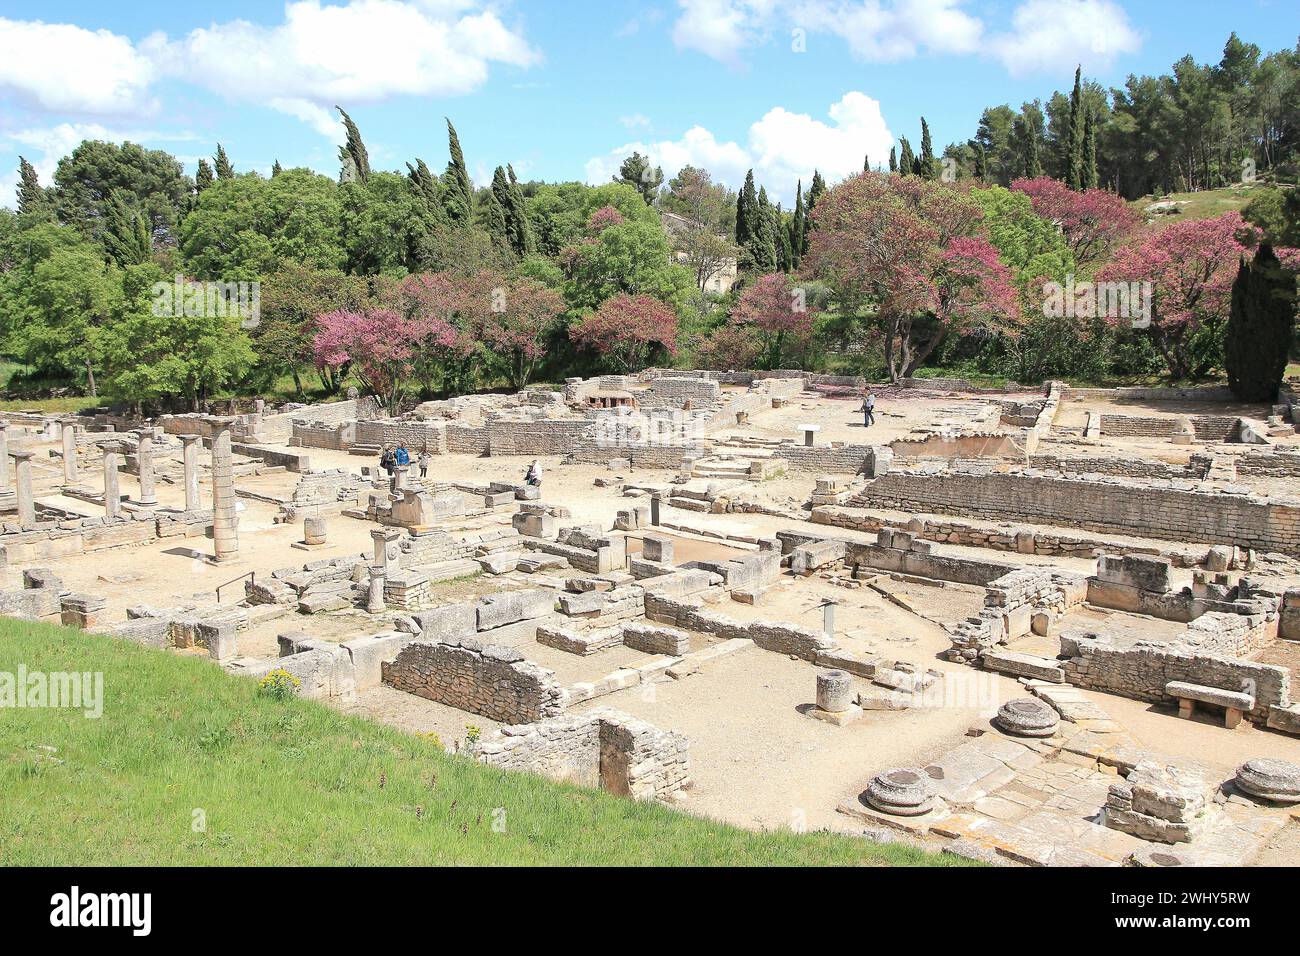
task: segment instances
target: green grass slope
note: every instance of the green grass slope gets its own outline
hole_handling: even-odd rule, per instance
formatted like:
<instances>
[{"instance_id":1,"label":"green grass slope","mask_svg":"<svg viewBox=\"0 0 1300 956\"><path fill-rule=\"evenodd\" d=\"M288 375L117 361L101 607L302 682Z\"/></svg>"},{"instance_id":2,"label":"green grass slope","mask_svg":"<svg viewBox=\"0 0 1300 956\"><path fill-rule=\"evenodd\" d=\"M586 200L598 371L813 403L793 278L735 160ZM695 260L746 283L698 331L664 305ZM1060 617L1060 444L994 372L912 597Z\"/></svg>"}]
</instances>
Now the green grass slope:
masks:
<instances>
[{"instance_id":1,"label":"green grass slope","mask_svg":"<svg viewBox=\"0 0 1300 956\"><path fill-rule=\"evenodd\" d=\"M211 663L60 627L0 618L0 681L24 665L28 672L102 672L103 717L91 719L78 710L0 707L0 863L7 865L717 865L930 865L951 863L953 859L831 834L755 833L525 774L504 773L442 752L437 743L302 700L277 701L259 694L255 682L229 676Z\"/></svg>"}]
</instances>

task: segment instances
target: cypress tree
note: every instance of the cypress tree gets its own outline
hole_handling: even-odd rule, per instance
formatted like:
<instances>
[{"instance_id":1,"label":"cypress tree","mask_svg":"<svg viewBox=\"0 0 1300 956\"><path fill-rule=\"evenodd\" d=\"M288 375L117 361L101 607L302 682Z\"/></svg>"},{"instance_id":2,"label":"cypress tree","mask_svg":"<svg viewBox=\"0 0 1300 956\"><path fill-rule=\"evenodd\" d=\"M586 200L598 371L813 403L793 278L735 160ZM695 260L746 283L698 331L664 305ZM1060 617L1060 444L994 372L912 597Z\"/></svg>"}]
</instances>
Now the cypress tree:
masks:
<instances>
[{"instance_id":1,"label":"cypress tree","mask_svg":"<svg viewBox=\"0 0 1300 956\"><path fill-rule=\"evenodd\" d=\"M811 219L811 214L817 202L826 190L826 184L819 171L815 170L812 182L806 198L803 241L800 253L801 257L807 253L809 246L811 232L816 228Z\"/></svg>"},{"instance_id":2,"label":"cypress tree","mask_svg":"<svg viewBox=\"0 0 1300 956\"><path fill-rule=\"evenodd\" d=\"M345 130L346 138L345 144L339 148L340 159L346 162L346 157L350 157L357 181L364 183L368 182L371 171L366 148L362 140L358 128L349 115L340 107L336 106L336 110L340 113Z\"/></svg>"},{"instance_id":3,"label":"cypress tree","mask_svg":"<svg viewBox=\"0 0 1300 956\"><path fill-rule=\"evenodd\" d=\"M274 162L271 173L272 178L273 178L281 174L283 171L282 167L277 158Z\"/></svg>"},{"instance_id":4,"label":"cypress tree","mask_svg":"<svg viewBox=\"0 0 1300 956\"><path fill-rule=\"evenodd\" d=\"M986 182L987 164L987 158L984 146L980 143L976 143L974 153L975 178L982 183Z\"/></svg>"},{"instance_id":5,"label":"cypress tree","mask_svg":"<svg viewBox=\"0 0 1300 956\"><path fill-rule=\"evenodd\" d=\"M792 269L798 269L801 263L805 240L806 220L801 179L797 186L796 203L794 212L791 220L790 233L791 261Z\"/></svg>"},{"instance_id":6,"label":"cypress tree","mask_svg":"<svg viewBox=\"0 0 1300 956\"><path fill-rule=\"evenodd\" d=\"M1069 188L1077 191L1082 188L1083 171L1083 134L1081 66L1076 68L1074 87L1070 99L1070 111L1066 129L1063 136L1066 153L1062 167L1066 172L1066 183Z\"/></svg>"},{"instance_id":7,"label":"cypress tree","mask_svg":"<svg viewBox=\"0 0 1300 956\"><path fill-rule=\"evenodd\" d=\"M48 193L40 186L38 174L30 162L20 155L19 172L19 183L16 191L18 213L26 215L44 214L49 211Z\"/></svg>"},{"instance_id":8,"label":"cypress tree","mask_svg":"<svg viewBox=\"0 0 1300 956\"><path fill-rule=\"evenodd\" d=\"M233 167L222 145L218 142L216 154L214 158L215 172L217 179L222 180L227 180L233 178L235 174Z\"/></svg>"},{"instance_id":9,"label":"cypress tree","mask_svg":"<svg viewBox=\"0 0 1300 956\"><path fill-rule=\"evenodd\" d=\"M494 248L503 255L508 256L513 252L509 237L505 214L504 210L494 193L490 193L488 197L484 211L484 225Z\"/></svg>"},{"instance_id":10,"label":"cypress tree","mask_svg":"<svg viewBox=\"0 0 1300 956\"><path fill-rule=\"evenodd\" d=\"M752 168L747 173L745 181L737 199L736 232L735 236L737 245L744 249L748 247L757 227L758 203Z\"/></svg>"},{"instance_id":11,"label":"cypress tree","mask_svg":"<svg viewBox=\"0 0 1300 956\"><path fill-rule=\"evenodd\" d=\"M869 158L869 154L864 154L864 161L863 172L869 172L871 168Z\"/></svg>"},{"instance_id":12,"label":"cypress tree","mask_svg":"<svg viewBox=\"0 0 1300 956\"><path fill-rule=\"evenodd\" d=\"M1233 287L1229 319L1224 342L1225 365L1230 389L1239 400L1251 402L1271 402L1276 398L1286 367L1295 324L1296 284L1295 274L1283 268L1270 245L1262 242L1250 264L1243 257Z\"/></svg>"},{"instance_id":13,"label":"cypress tree","mask_svg":"<svg viewBox=\"0 0 1300 956\"><path fill-rule=\"evenodd\" d=\"M527 212L526 200L512 165L507 163L507 172L510 185L511 211L516 223L516 230L520 238L520 255L529 255L536 249Z\"/></svg>"},{"instance_id":14,"label":"cypress tree","mask_svg":"<svg viewBox=\"0 0 1300 956\"><path fill-rule=\"evenodd\" d=\"M906 137L900 137L900 147L899 168L901 175L911 175L915 170L916 164L912 149L909 142Z\"/></svg>"},{"instance_id":15,"label":"cypress tree","mask_svg":"<svg viewBox=\"0 0 1300 956\"><path fill-rule=\"evenodd\" d=\"M935 160L930 131L926 119L921 117L921 140L920 153L917 158L918 170L919 175L928 180L933 180L936 176Z\"/></svg>"},{"instance_id":16,"label":"cypress tree","mask_svg":"<svg viewBox=\"0 0 1300 956\"><path fill-rule=\"evenodd\" d=\"M448 219L455 224L468 224L472 218L474 190L469 176L457 132L449 119L447 119L450 158L444 177L444 202Z\"/></svg>"},{"instance_id":17,"label":"cypress tree","mask_svg":"<svg viewBox=\"0 0 1300 956\"><path fill-rule=\"evenodd\" d=\"M896 147L891 146L889 158L889 173L897 173L899 170Z\"/></svg>"},{"instance_id":18,"label":"cypress tree","mask_svg":"<svg viewBox=\"0 0 1300 956\"><path fill-rule=\"evenodd\" d=\"M1039 150L1037 133L1023 115L1015 120L1015 133L1019 143L1022 172L1026 178L1033 179L1042 176L1042 168Z\"/></svg>"},{"instance_id":19,"label":"cypress tree","mask_svg":"<svg viewBox=\"0 0 1300 956\"><path fill-rule=\"evenodd\" d=\"M758 194L755 222L748 247L750 258L756 270L762 273L770 273L777 268L776 238L773 211L764 187L760 187Z\"/></svg>"},{"instance_id":20,"label":"cypress tree","mask_svg":"<svg viewBox=\"0 0 1300 956\"><path fill-rule=\"evenodd\" d=\"M212 184L214 180L214 173L211 167L205 158L199 158L195 178L196 193L200 194Z\"/></svg>"},{"instance_id":21,"label":"cypress tree","mask_svg":"<svg viewBox=\"0 0 1300 956\"><path fill-rule=\"evenodd\" d=\"M504 167L498 166L494 172L491 188L494 200L501 210L504 222L505 235L510 249L520 258L528 254L530 242L528 224L523 205L523 198L512 170L508 177Z\"/></svg>"},{"instance_id":22,"label":"cypress tree","mask_svg":"<svg viewBox=\"0 0 1300 956\"><path fill-rule=\"evenodd\" d=\"M1086 114L1082 152L1082 176L1081 187L1085 189L1094 189L1098 187L1099 181L1097 162L1097 151L1094 113L1090 110Z\"/></svg>"},{"instance_id":23,"label":"cypress tree","mask_svg":"<svg viewBox=\"0 0 1300 956\"><path fill-rule=\"evenodd\" d=\"M106 254L119 266L124 267L143 264L149 260L152 249L150 229L145 216L131 205L122 190L114 190L106 208L105 217L105 226L102 238Z\"/></svg>"}]
</instances>

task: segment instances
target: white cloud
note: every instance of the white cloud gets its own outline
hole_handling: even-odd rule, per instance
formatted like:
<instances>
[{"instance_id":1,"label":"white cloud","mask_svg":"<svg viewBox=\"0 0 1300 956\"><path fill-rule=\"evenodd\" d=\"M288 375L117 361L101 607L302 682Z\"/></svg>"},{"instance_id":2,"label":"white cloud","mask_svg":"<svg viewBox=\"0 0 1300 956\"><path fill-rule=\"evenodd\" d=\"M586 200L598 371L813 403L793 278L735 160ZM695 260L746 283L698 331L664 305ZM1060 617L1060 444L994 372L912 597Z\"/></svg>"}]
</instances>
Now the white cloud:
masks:
<instances>
[{"instance_id":1,"label":"white cloud","mask_svg":"<svg viewBox=\"0 0 1300 956\"><path fill-rule=\"evenodd\" d=\"M680 49L695 50L723 62L734 65L738 63L743 49L758 42L777 7L777 0L678 0L682 11L673 28L672 35L675 45Z\"/></svg>"},{"instance_id":2,"label":"white cloud","mask_svg":"<svg viewBox=\"0 0 1300 956\"><path fill-rule=\"evenodd\" d=\"M746 144L718 140L712 132L696 125L677 140L627 143L586 162L586 181L595 184L608 182L626 156L635 150L650 156L653 163L662 167L666 178L671 178L681 167L688 164L708 169L717 180L738 189L748 169L754 168L756 182L766 186L774 201L793 202L797 180L808 186L815 168L831 183L861 171L866 154L883 161L895 139L883 117L878 101L856 90L845 95L827 111L831 123L776 106L749 127Z\"/></svg>"},{"instance_id":3,"label":"white cloud","mask_svg":"<svg viewBox=\"0 0 1300 956\"><path fill-rule=\"evenodd\" d=\"M154 64L134 47L129 39L104 30L92 31L68 24L50 24L39 21L18 21L0 18L0 92L12 92L25 103L42 110L101 115L119 115L150 112L155 106L147 91L156 75Z\"/></svg>"},{"instance_id":4,"label":"white cloud","mask_svg":"<svg viewBox=\"0 0 1300 956\"><path fill-rule=\"evenodd\" d=\"M338 124L331 107L376 102L396 95L442 96L469 93L484 84L494 63L525 68L541 63L541 54L482 0L358 0L326 7L318 0L296 0L285 5L283 22L273 27L236 20L200 28L175 39L156 33L133 45L129 39L102 31L95 33L74 26L0 20L0 92L11 90L43 110L94 113L140 114L153 104L146 98L150 86L162 78L176 79L205 88L233 101L263 104L306 122L324 135L337 138Z\"/></svg>"},{"instance_id":5,"label":"white cloud","mask_svg":"<svg viewBox=\"0 0 1300 956\"><path fill-rule=\"evenodd\" d=\"M1037 71L1061 71L1063 67L1082 63L1085 70L1108 68L1118 55L1135 52L1141 47L1142 39L1121 7L1110 0L1026 0L1012 15L1012 31L992 37L991 50L1014 76Z\"/></svg>"},{"instance_id":6,"label":"white cloud","mask_svg":"<svg viewBox=\"0 0 1300 956\"><path fill-rule=\"evenodd\" d=\"M620 117L619 122L625 127L629 129L648 129L652 126L649 118L639 112L634 114L626 115Z\"/></svg>"}]
</instances>

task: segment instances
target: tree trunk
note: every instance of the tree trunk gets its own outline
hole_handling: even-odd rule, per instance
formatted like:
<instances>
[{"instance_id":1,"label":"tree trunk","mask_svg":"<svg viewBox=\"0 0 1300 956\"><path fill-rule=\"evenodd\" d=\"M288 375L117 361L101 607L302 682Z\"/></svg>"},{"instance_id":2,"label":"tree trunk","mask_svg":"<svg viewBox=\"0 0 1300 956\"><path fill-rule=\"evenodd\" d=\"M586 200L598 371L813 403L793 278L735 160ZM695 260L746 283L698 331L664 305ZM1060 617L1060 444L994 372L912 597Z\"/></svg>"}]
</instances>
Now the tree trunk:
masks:
<instances>
[{"instance_id":1,"label":"tree trunk","mask_svg":"<svg viewBox=\"0 0 1300 956\"><path fill-rule=\"evenodd\" d=\"M91 361L86 358L85 364L88 380L88 388L89 396L93 398L98 398L96 382Z\"/></svg>"}]
</instances>

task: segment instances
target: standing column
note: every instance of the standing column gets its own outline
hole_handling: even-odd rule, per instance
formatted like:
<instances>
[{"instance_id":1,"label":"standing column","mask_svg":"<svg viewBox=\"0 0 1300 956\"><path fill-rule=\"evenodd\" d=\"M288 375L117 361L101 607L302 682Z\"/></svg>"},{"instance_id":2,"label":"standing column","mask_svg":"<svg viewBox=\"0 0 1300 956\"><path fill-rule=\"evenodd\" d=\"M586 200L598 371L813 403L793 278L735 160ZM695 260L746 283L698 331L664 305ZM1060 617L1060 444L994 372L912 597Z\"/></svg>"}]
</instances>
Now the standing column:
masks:
<instances>
[{"instance_id":1,"label":"standing column","mask_svg":"<svg viewBox=\"0 0 1300 956\"><path fill-rule=\"evenodd\" d=\"M372 614L382 614L386 610L385 599L385 590L386 570L380 566L371 567L367 600L367 611Z\"/></svg>"},{"instance_id":2,"label":"standing column","mask_svg":"<svg viewBox=\"0 0 1300 956\"><path fill-rule=\"evenodd\" d=\"M400 537L400 533L390 529L373 529L371 533L374 549L374 559L373 564L379 568L382 572L386 572L388 568L388 545Z\"/></svg>"},{"instance_id":3,"label":"standing column","mask_svg":"<svg viewBox=\"0 0 1300 956\"><path fill-rule=\"evenodd\" d=\"M11 456L15 461L17 506L20 526L25 529L34 526L36 518L35 505L32 486L31 462L34 452L24 450L12 452Z\"/></svg>"},{"instance_id":4,"label":"standing column","mask_svg":"<svg viewBox=\"0 0 1300 956\"><path fill-rule=\"evenodd\" d=\"M122 450L122 446L116 443L107 443L102 446L103 458L104 486L104 505L108 519L117 519L121 513L121 506L118 469Z\"/></svg>"},{"instance_id":5,"label":"standing column","mask_svg":"<svg viewBox=\"0 0 1300 956\"><path fill-rule=\"evenodd\" d=\"M8 422L0 419L0 491L8 490L10 486L9 473L7 438Z\"/></svg>"},{"instance_id":6,"label":"standing column","mask_svg":"<svg viewBox=\"0 0 1300 956\"><path fill-rule=\"evenodd\" d=\"M142 429L135 432L138 441L137 448L137 464L140 493L139 503L141 507L152 508L157 506L154 465L153 447L154 429Z\"/></svg>"},{"instance_id":7,"label":"standing column","mask_svg":"<svg viewBox=\"0 0 1300 956\"><path fill-rule=\"evenodd\" d=\"M214 418L212 438L213 532L215 559L218 563L238 558L238 527L237 498L234 485L230 429L232 418Z\"/></svg>"},{"instance_id":8,"label":"standing column","mask_svg":"<svg viewBox=\"0 0 1300 956\"><path fill-rule=\"evenodd\" d=\"M182 435L181 439L183 446L185 508L187 512L200 510L202 507L199 484L199 465L198 456L202 436L194 435Z\"/></svg>"},{"instance_id":9,"label":"standing column","mask_svg":"<svg viewBox=\"0 0 1300 956\"><path fill-rule=\"evenodd\" d=\"M392 490L394 494L401 494L407 487L407 478L409 470L409 466L403 465L397 465L394 470Z\"/></svg>"},{"instance_id":10,"label":"standing column","mask_svg":"<svg viewBox=\"0 0 1300 956\"><path fill-rule=\"evenodd\" d=\"M65 421L62 425L62 438L63 472L65 485L75 485L79 480L79 465L77 455L76 432L75 423Z\"/></svg>"}]
</instances>

